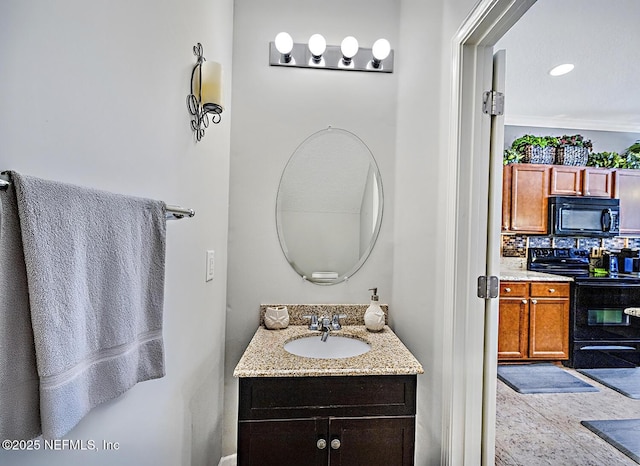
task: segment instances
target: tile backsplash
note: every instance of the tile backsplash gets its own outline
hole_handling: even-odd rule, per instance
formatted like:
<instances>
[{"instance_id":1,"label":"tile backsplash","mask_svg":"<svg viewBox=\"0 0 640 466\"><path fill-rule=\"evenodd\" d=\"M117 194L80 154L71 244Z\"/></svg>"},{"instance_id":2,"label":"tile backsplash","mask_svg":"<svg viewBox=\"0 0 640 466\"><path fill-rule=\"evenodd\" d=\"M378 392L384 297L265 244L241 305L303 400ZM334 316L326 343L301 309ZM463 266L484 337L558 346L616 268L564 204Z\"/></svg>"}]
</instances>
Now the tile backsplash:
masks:
<instances>
[{"instance_id":1,"label":"tile backsplash","mask_svg":"<svg viewBox=\"0 0 640 466\"><path fill-rule=\"evenodd\" d=\"M632 248L636 248L640 247L640 238L626 238L622 237L606 238L588 238L566 237L542 236L512 235L502 235L502 257L526 257L528 247L542 247L573 248L590 249L593 247L602 247L612 250L618 250L627 247Z\"/></svg>"}]
</instances>

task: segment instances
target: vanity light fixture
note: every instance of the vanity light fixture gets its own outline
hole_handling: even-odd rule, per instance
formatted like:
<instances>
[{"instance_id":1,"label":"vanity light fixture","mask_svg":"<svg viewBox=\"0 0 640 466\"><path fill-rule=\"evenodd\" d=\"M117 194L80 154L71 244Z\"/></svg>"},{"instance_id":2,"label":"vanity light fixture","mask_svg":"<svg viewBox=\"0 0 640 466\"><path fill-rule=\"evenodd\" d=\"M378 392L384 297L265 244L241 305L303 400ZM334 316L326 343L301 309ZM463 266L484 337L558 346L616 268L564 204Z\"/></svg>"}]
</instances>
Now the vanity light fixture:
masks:
<instances>
[{"instance_id":1,"label":"vanity light fixture","mask_svg":"<svg viewBox=\"0 0 640 466\"><path fill-rule=\"evenodd\" d=\"M203 55L203 49L200 42L193 49L193 53L197 57L197 61L192 71L190 93L187 97L187 104L189 112L192 116L191 127L194 132L197 142L204 136L205 129L209 124L209 115L211 115L211 120L214 124L218 124L221 120L221 114L223 110L222 101L222 68L220 63L206 60Z\"/></svg>"},{"instance_id":2,"label":"vanity light fixture","mask_svg":"<svg viewBox=\"0 0 640 466\"><path fill-rule=\"evenodd\" d=\"M307 44L295 43L290 35L285 32L281 32L276 35L274 42L270 42L270 50L269 65L274 66L283 66L303 68L315 68L354 71L363 71L393 73L394 52L391 48L389 41L385 39L379 39L374 43L372 48L361 48L356 37L348 36L343 39L340 46L328 45L325 38L320 34L313 34L309 39Z\"/></svg>"},{"instance_id":3,"label":"vanity light fixture","mask_svg":"<svg viewBox=\"0 0 640 466\"><path fill-rule=\"evenodd\" d=\"M574 65L569 63L565 64L562 64L555 67L548 72L552 76L560 76L566 74L570 72L574 69Z\"/></svg>"}]
</instances>

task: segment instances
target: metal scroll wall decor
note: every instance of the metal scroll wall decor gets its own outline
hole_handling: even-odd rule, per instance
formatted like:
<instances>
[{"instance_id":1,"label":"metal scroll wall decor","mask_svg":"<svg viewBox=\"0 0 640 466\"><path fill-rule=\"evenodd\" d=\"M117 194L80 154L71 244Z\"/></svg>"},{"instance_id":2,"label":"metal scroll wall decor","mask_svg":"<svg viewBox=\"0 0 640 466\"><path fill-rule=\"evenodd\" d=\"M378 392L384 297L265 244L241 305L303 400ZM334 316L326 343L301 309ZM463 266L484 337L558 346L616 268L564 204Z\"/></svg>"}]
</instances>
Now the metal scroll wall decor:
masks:
<instances>
[{"instance_id":1,"label":"metal scroll wall decor","mask_svg":"<svg viewBox=\"0 0 640 466\"><path fill-rule=\"evenodd\" d=\"M209 125L209 115L211 115L211 120L214 124L218 124L221 120L221 114L223 110L222 99L222 68L220 63L206 60L203 55L203 49L201 43L197 43L193 48L193 53L198 58L192 72L190 93L187 97L187 104L189 112L192 116L191 123L191 127L194 132L196 141L200 141L204 136L205 130Z\"/></svg>"}]
</instances>

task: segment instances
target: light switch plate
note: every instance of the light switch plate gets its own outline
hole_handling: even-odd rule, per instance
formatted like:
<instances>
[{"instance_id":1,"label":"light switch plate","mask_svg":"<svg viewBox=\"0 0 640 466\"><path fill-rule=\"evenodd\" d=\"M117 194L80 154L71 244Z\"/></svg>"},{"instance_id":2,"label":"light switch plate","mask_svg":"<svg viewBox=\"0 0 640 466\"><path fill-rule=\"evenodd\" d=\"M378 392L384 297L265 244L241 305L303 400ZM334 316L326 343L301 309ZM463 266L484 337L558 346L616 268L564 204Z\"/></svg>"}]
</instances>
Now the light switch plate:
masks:
<instances>
[{"instance_id":1,"label":"light switch plate","mask_svg":"<svg viewBox=\"0 0 640 466\"><path fill-rule=\"evenodd\" d=\"M214 271L215 261L214 250L207 250L206 255L206 277L205 281L207 282L213 280L214 276Z\"/></svg>"}]
</instances>

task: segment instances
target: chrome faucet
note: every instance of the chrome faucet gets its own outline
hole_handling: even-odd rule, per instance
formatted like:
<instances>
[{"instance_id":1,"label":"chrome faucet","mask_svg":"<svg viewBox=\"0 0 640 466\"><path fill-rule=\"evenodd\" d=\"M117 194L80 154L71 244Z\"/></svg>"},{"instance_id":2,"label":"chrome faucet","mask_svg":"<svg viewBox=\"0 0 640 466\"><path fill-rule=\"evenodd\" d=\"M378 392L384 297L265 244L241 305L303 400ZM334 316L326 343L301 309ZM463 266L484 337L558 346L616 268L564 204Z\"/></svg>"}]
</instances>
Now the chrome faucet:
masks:
<instances>
[{"instance_id":1,"label":"chrome faucet","mask_svg":"<svg viewBox=\"0 0 640 466\"><path fill-rule=\"evenodd\" d=\"M344 318L348 317L344 314L336 314L331 319L323 316L319 318L318 316L314 315L307 315L302 317L310 319L310 323L307 329L314 331L322 331L321 341L326 342L328 338L329 334L331 330L339 330L342 328L340 322L340 318Z\"/></svg>"},{"instance_id":2,"label":"chrome faucet","mask_svg":"<svg viewBox=\"0 0 640 466\"><path fill-rule=\"evenodd\" d=\"M321 320L321 330L322 332L321 341L326 342L327 339L329 335L329 333L331 329L331 322L329 318L327 317L322 317Z\"/></svg>"}]
</instances>

